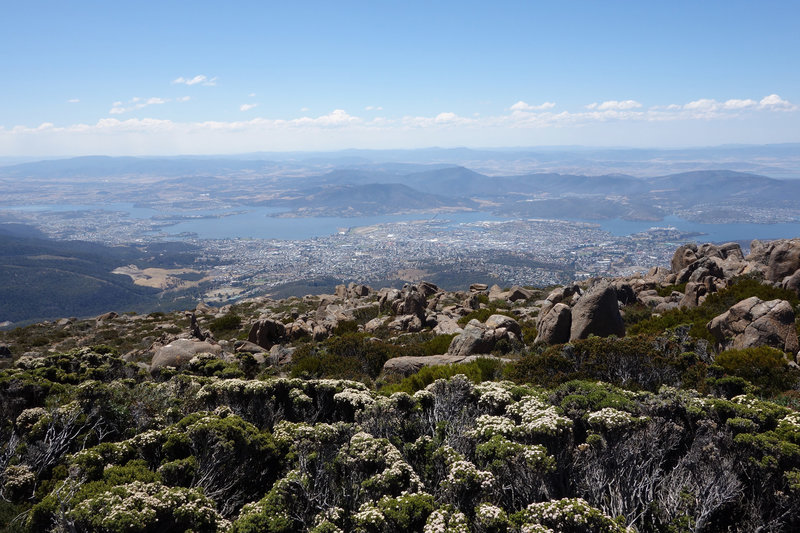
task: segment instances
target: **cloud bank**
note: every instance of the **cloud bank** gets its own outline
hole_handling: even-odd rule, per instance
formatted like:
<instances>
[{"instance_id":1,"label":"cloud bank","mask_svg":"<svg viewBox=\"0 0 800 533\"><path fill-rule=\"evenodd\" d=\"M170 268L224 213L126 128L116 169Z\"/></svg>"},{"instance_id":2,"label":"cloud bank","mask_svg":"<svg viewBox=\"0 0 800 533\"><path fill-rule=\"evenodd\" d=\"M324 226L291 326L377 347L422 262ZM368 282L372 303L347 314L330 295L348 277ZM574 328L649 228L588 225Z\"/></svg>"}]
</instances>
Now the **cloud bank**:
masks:
<instances>
[{"instance_id":1,"label":"cloud bank","mask_svg":"<svg viewBox=\"0 0 800 533\"><path fill-rule=\"evenodd\" d=\"M466 144L475 146L537 144L580 143L586 144L587 132L599 132L604 142L610 142L608 132L617 132L622 141L635 146L643 131L660 140L654 132L671 131L677 141L685 140L687 132L714 129L728 131L719 121L736 120L764 120L770 117L786 116L798 110L798 106L774 93L759 99L698 99L685 103L646 107L636 100L613 100L591 103L576 111L558 110L554 101L533 105L520 100L506 108L506 113L484 116L476 114L467 117L447 109L433 115L373 116L380 108L372 107L369 118L353 115L342 109L316 116L305 115L286 119L255 117L249 120L215 121L185 121L140 117L120 119L115 116L167 103L169 99L153 97L114 102L108 116L92 122L60 126L48 122L32 127L26 126L0 127L0 153L16 154L147 153L215 153L257 150L312 150L357 147L411 147ZM246 103L238 106L241 111L251 111L258 104ZM735 141L727 136L704 143ZM740 142L783 142L755 139ZM189 97L180 97L174 101L186 101ZM746 133L749 128L738 128Z\"/></svg>"}]
</instances>

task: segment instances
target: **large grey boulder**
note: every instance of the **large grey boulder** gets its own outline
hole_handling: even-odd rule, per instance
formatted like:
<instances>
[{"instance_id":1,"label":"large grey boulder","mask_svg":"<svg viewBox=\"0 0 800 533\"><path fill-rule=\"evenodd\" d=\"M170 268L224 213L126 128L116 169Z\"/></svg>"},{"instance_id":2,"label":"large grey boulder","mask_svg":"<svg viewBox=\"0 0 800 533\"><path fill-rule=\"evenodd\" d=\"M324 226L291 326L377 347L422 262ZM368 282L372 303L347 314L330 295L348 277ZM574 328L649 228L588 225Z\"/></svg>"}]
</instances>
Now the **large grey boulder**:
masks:
<instances>
[{"instance_id":1,"label":"large grey boulder","mask_svg":"<svg viewBox=\"0 0 800 533\"><path fill-rule=\"evenodd\" d=\"M513 302L520 300L526 300L530 298L534 295L534 292L532 291L516 285L515 285L510 288L508 293L507 300Z\"/></svg>"},{"instance_id":2,"label":"large grey boulder","mask_svg":"<svg viewBox=\"0 0 800 533\"><path fill-rule=\"evenodd\" d=\"M538 322L537 327L538 333L534 343L543 343L551 345L565 343L569 341L570 335L572 316L570 308L566 304L558 303Z\"/></svg>"},{"instance_id":3,"label":"large grey boulder","mask_svg":"<svg viewBox=\"0 0 800 533\"><path fill-rule=\"evenodd\" d=\"M785 278L781 284L782 288L794 291L800 297L800 270L797 270L794 274Z\"/></svg>"},{"instance_id":4,"label":"large grey boulder","mask_svg":"<svg viewBox=\"0 0 800 533\"><path fill-rule=\"evenodd\" d=\"M450 355L459 355L463 356L489 353L494 348L495 340L493 332L487 329L485 325L473 318L464 328L462 333L453 338L447 352Z\"/></svg>"},{"instance_id":5,"label":"large grey boulder","mask_svg":"<svg viewBox=\"0 0 800 533\"><path fill-rule=\"evenodd\" d=\"M283 323L268 318L264 318L255 322L251 328L248 337L248 341L267 349L271 348L275 344L279 343L286 337L286 329Z\"/></svg>"},{"instance_id":6,"label":"large grey boulder","mask_svg":"<svg viewBox=\"0 0 800 533\"><path fill-rule=\"evenodd\" d=\"M707 327L716 340L718 349L740 349L768 345L793 354L798 351L798 339L795 327L795 314L789 301L779 300L763 301L754 296L741 301L708 323Z\"/></svg>"},{"instance_id":7,"label":"large grey boulder","mask_svg":"<svg viewBox=\"0 0 800 533\"><path fill-rule=\"evenodd\" d=\"M785 277L793 275L800 267L800 239L795 239L791 240L785 240L777 242L769 254L767 265L766 280L781 282Z\"/></svg>"},{"instance_id":8,"label":"large grey boulder","mask_svg":"<svg viewBox=\"0 0 800 533\"><path fill-rule=\"evenodd\" d=\"M189 339L176 339L168 344L157 349L153 356L150 367L151 370L167 367L174 367L178 368L186 364L196 355L202 353L208 353L217 356L221 355L223 349L218 345L204 341Z\"/></svg>"},{"instance_id":9,"label":"large grey boulder","mask_svg":"<svg viewBox=\"0 0 800 533\"><path fill-rule=\"evenodd\" d=\"M487 319L485 323L486 328L492 330L503 330L514 334L518 337L522 336L521 326L519 324L516 320L506 315L494 314ZM499 335L495 334L495 338Z\"/></svg>"},{"instance_id":10,"label":"large grey boulder","mask_svg":"<svg viewBox=\"0 0 800 533\"><path fill-rule=\"evenodd\" d=\"M671 269L672 273L676 274L698 259L697 252L697 245L690 243L679 247L674 253L671 262Z\"/></svg>"},{"instance_id":11,"label":"large grey boulder","mask_svg":"<svg viewBox=\"0 0 800 533\"><path fill-rule=\"evenodd\" d=\"M587 338L589 334L604 337L614 335L621 337L625 335L625 327L619 310L619 306L615 289L608 280L602 280L593 286L580 298L572 309L572 319L570 333L570 341Z\"/></svg>"}]
</instances>

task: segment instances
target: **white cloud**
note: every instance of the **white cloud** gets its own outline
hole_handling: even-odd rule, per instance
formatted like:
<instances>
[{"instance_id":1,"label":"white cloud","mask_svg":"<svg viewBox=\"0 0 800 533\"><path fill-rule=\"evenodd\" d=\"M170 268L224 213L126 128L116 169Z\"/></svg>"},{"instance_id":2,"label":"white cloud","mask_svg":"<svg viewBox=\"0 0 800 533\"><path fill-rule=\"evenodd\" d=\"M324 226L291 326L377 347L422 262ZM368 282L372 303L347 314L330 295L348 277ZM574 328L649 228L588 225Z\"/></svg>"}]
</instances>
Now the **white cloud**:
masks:
<instances>
[{"instance_id":1,"label":"white cloud","mask_svg":"<svg viewBox=\"0 0 800 533\"><path fill-rule=\"evenodd\" d=\"M81 100L77 98L73 98L66 101L69 103L79 103L80 101Z\"/></svg>"},{"instance_id":2,"label":"white cloud","mask_svg":"<svg viewBox=\"0 0 800 533\"><path fill-rule=\"evenodd\" d=\"M376 106L368 105L370 106L366 106L365 109L367 111L379 111L383 110L383 107L381 106Z\"/></svg>"},{"instance_id":3,"label":"white cloud","mask_svg":"<svg viewBox=\"0 0 800 533\"><path fill-rule=\"evenodd\" d=\"M308 112L310 109L307 107L303 107L299 110L302 112Z\"/></svg>"},{"instance_id":4,"label":"white cloud","mask_svg":"<svg viewBox=\"0 0 800 533\"><path fill-rule=\"evenodd\" d=\"M758 101L751 99L730 99L724 102L720 102L714 99L701 99L690 102L684 105L683 109L703 114L702 118L712 118L720 115L726 112L751 111L763 110L768 111L794 111L798 109L796 105L788 101L783 99L778 94L771 94Z\"/></svg>"},{"instance_id":5,"label":"white cloud","mask_svg":"<svg viewBox=\"0 0 800 533\"><path fill-rule=\"evenodd\" d=\"M256 96L256 93L249 93L249 95L247 96L251 97L251 98Z\"/></svg>"},{"instance_id":6,"label":"white cloud","mask_svg":"<svg viewBox=\"0 0 800 533\"><path fill-rule=\"evenodd\" d=\"M628 110L642 107L642 104L634 100L626 100L622 101L611 100L598 103L597 102L587 105L586 108L592 110L604 111L613 110Z\"/></svg>"},{"instance_id":7,"label":"white cloud","mask_svg":"<svg viewBox=\"0 0 800 533\"><path fill-rule=\"evenodd\" d=\"M115 115L116 114L122 114L152 105L163 105L171 100L157 97L153 97L145 99L141 97L134 97L126 104L120 101L117 101L112 104L112 108L109 110L109 114ZM179 99L181 101L185 101L180 99Z\"/></svg>"},{"instance_id":8,"label":"white cloud","mask_svg":"<svg viewBox=\"0 0 800 533\"><path fill-rule=\"evenodd\" d=\"M798 109L798 107L790 102L781 98L778 94L772 94L763 98L759 103L759 107L763 109L776 110L793 111Z\"/></svg>"},{"instance_id":9,"label":"white cloud","mask_svg":"<svg viewBox=\"0 0 800 533\"><path fill-rule=\"evenodd\" d=\"M167 103L169 99L154 97L115 101L108 117L91 124L56 125L46 122L37 126L0 127L0 151L24 154L120 153L206 153L266 149L334 149L350 147L398 147L465 144L480 145L488 138L499 144L552 143L554 138L567 144L615 138L610 132L626 132L628 143L641 144L639 133L668 131L683 132L669 140L675 144L683 144L685 139L697 137L696 133L714 130L722 133L713 142L709 136L707 143L726 142L732 139L728 132L741 132L733 142L764 142L749 135L749 131L761 131L765 128L746 129L726 126L723 121L736 117L750 121L742 124L767 124L766 120L782 121L784 132L793 130L785 125L794 122L794 116L776 112L796 111L799 107L775 94L758 99L699 99L687 103L655 106L646 109L625 104L596 105L592 108L555 112L552 107L532 106L523 102L495 115L471 113L464 116L448 111L423 116L381 117L351 115L341 108L319 116L310 116L306 107L296 118L280 119L257 117L248 120L177 122L152 118L123 118L118 116L131 111ZM784 141L774 133L771 142L797 141L797 133L782 133ZM673 125L655 128L646 124L667 122ZM244 104L239 108L245 111L253 108L255 104ZM701 120L709 126L695 126Z\"/></svg>"},{"instance_id":10,"label":"white cloud","mask_svg":"<svg viewBox=\"0 0 800 533\"><path fill-rule=\"evenodd\" d=\"M192 98L189 96L184 96L176 99L177 102L186 102L190 100Z\"/></svg>"},{"instance_id":11,"label":"white cloud","mask_svg":"<svg viewBox=\"0 0 800 533\"><path fill-rule=\"evenodd\" d=\"M516 103L509 108L513 111L540 111L550 109L557 105L553 102L545 102L539 105L531 105L521 100Z\"/></svg>"},{"instance_id":12,"label":"white cloud","mask_svg":"<svg viewBox=\"0 0 800 533\"><path fill-rule=\"evenodd\" d=\"M254 103L250 104L242 104L240 107L240 111L247 111L252 109L258 106L258 104Z\"/></svg>"},{"instance_id":13,"label":"white cloud","mask_svg":"<svg viewBox=\"0 0 800 533\"><path fill-rule=\"evenodd\" d=\"M217 77L209 78L205 75L198 75L190 78L179 77L172 81L172 84L184 84L190 86L201 84L205 86L212 86L216 85Z\"/></svg>"}]
</instances>

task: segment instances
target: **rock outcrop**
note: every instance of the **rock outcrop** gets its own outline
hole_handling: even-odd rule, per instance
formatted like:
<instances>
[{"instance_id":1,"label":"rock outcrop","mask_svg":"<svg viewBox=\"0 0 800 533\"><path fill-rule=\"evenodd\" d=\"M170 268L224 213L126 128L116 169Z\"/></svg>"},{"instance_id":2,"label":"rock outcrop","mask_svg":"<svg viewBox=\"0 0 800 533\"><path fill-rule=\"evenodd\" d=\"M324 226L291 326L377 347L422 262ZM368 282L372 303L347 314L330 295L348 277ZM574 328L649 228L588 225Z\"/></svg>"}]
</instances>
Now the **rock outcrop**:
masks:
<instances>
[{"instance_id":1,"label":"rock outcrop","mask_svg":"<svg viewBox=\"0 0 800 533\"><path fill-rule=\"evenodd\" d=\"M519 342L521 337L521 328L518 322L512 318L502 315L491 315L484 324L475 319L470 320L461 333L454 337L447 351L448 355L464 356L490 353L497 347L497 343L503 340L510 342Z\"/></svg>"},{"instance_id":2,"label":"rock outcrop","mask_svg":"<svg viewBox=\"0 0 800 533\"><path fill-rule=\"evenodd\" d=\"M577 302L571 311L572 317L570 332L570 341L587 338L589 334L604 337L614 335L621 337L625 335L625 327L619 311L619 306L615 289L609 281L602 280L589 289Z\"/></svg>"},{"instance_id":3,"label":"rock outcrop","mask_svg":"<svg viewBox=\"0 0 800 533\"><path fill-rule=\"evenodd\" d=\"M268 318L264 318L255 322L252 326L248 335L248 341L269 350L273 345L281 342L286 337L286 329L283 323Z\"/></svg>"},{"instance_id":4,"label":"rock outcrop","mask_svg":"<svg viewBox=\"0 0 800 533\"><path fill-rule=\"evenodd\" d=\"M549 345L565 343L570 340L570 335L572 319L571 308L567 305L562 303L558 303L538 322L537 329L538 333L535 342L549 344Z\"/></svg>"},{"instance_id":5,"label":"rock outcrop","mask_svg":"<svg viewBox=\"0 0 800 533\"><path fill-rule=\"evenodd\" d=\"M756 297L750 297L736 304L723 314L716 317L706 326L715 338L719 350L732 349L739 349L767 345L794 354L798 351L798 339L795 327L795 315L791 305L788 301L782 300L763 301Z\"/></svg>"},{"instance_id":6,"label":"rock outcrop","mask_svg":"<svg viewBox=\"0 0 800 533\"><path fill-rule=\"evenodd\" d=\"M151 371L166 367L173 367L178 368L186 364L196 355L202 353L208 353L217 356L221 355L223 349L218 345L204 341L188 339L176 339L168 344L157 349L152 359L150 366Z\"/></svg>"}]
</instances>

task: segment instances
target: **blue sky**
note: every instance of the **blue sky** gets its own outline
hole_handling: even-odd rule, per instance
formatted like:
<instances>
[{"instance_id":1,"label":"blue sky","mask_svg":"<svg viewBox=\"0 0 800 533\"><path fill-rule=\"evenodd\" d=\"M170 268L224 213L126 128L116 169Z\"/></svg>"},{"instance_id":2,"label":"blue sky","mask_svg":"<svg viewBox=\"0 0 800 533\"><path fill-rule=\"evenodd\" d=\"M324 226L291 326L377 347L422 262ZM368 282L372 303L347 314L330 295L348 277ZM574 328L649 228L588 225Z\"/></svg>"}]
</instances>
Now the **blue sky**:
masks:
<instances>
[{"instance_id":1,"label":"blue sky","mask_svg":"<svg viewBox=\"0 0 800 533\"><path fill-rule=\"evenodd\" d=\"M669 147L745 143L800 142L800 31L800 2L725 2L555 1L551 2L383 1L357 2L31 2L5 2L0 23L0 155L160 154L444 146L482 147L564 145Z\"/></svg>"}]
</instances>

